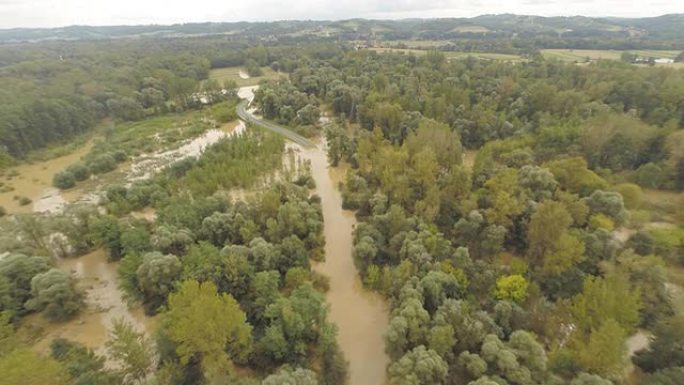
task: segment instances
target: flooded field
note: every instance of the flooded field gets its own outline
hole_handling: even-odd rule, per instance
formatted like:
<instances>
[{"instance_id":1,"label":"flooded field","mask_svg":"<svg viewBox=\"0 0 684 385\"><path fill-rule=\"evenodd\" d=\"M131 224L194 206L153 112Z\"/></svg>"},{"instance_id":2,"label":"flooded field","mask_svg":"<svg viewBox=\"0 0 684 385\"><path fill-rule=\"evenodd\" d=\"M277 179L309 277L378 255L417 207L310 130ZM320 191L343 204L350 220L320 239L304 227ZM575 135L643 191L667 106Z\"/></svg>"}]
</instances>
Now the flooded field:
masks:
<instances>
[{"instance_id":1,"label":"flooded field","mask_svg":"<svg viewBox=\"0 0 684 385\"><path fill-rule=\"evenodd\" d=\"M104 344L114 320L122 319L131 324L139 331L150 333L154 330L156 323L156 318L145 316L141 307L130 309L122 296L122 292L118 287L117 263L107 263L106 255L103 250L97 250L81 257L64 259L58 262L58 267L63 270L72 273L78 278L80 287L86 290L86 301L87 307L76 317L70 321L59 323L50 323L39 314L32 314L21 321L21 333L32 339L35 343L34 348L39 351L49 351L50 341L60 337L79 342L101 354L105 352Z\"/></svg>"},{"instance_id":2,"label":"flooded field","mask_svg":"<svg viewBox=\"0 0 684 385\"><path fill-rule=\"evenodd\" d=\"M330 288L327 294L327 300L330 305L330 320L337 325L339 332L338 340L342 351L349 362L350 385L381 385L386 383L386 367L390 361L384 350L384 336L388 322L388 306L382 297L378 294L364 289L352 258L352 231L356 221L352 212L343 210L341 194L336 187L338 183L344 176L340 169L329 168L325 148L320 145L313 149L300 149L300 157L311 161L312 171L316 184L316 193L321 197L324 222L325 248L326 259L324 263L315 264L314 269L330 278Z\"/></svg>"},{"instance_id":3,"label":"flooded field","mask_svg":"<svg viewBox=\"0 0 684 385\"><path fill-rule=\"evenodd\" d=\"M48 208L63 203L63 198L58 197L60 191L52 187L52 181L54 174L64 169L68 166L78 161L89 152L95 141L91 140L70 154L45 161L19 165L11 168L17 176L11 177L0 177L0 181L6 186L11 186L14 190L0 193L0 206L4 207L8 213L25 213L33 211L44 211ZM14 196L30 198L34 203L21 206Z\"/></svg>"}]
</instances>

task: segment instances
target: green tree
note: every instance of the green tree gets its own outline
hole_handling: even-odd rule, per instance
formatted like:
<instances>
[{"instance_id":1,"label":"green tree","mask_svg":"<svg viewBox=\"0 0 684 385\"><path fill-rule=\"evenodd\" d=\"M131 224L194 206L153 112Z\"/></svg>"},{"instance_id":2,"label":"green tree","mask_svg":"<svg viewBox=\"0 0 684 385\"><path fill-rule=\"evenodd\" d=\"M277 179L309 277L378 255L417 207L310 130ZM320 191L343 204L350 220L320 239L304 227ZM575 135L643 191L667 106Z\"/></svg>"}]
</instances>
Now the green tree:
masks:
<instances>
[{"instance_id":1,"label":"green tree","mask_svg":"<svg viewBox=\"0 0 684 385\"><path fill-rule=\"evenodd\" d=\"M444 384L448 371L448 365L435 351L428 349L421 345L408 352L398 360L391 364L388 370L391 383L395 385L433 385Z\"/></svg>"},{"instance_id":2,"label":"green tree","mask_svg":"<svg viewBox=\"0 0 684 385\"><path fill-rule=\"evenodd\" d=\"M105 368L106 358L95 354L93 350L86 347L78 343L61 338L54 339L50 346L52 357L61 363L72 379L74 385L120 385L123 379L116 373Z\"/></svg>"},{"instance_id":3,"label":"green tree","mask_svg":"<svg viewBox=\"0 0 684 385\"><path fill-rule=\"evenodd\" d=\"M130 377L135 381L142 382L151 371L154 360L154 348L152 342L142 333L138 333L133 326L122 319L114 320L109 340L105 343L109 354L112 358L120 363L123 374Z\"/></svg>"},{"instance_id":4,"label":"green tree","mask_svg":"<svg viewBox=\"0 0 684 385\"><path fill-rule=\"evenodd\" d=\"M676 316L667 318L658 323L654 332L654 337L649 347L643 350L638 351L633 358L634 363L647 372L653 372L664 369L668 367L684 367L684 315L678 315Z\"/></svg>"},{"instance_id":5,"label":"green tree","mask_svg":"<svg viewBox=\"0 0 684 385\"><path fill-rule=\"evenodd\" d=\"M2 373L2 385L37 385L41 384L62 385L70 385L71 381L69 375L59 363L53 359L43 357L27 348L20 348L0 357L0 373Z\"/></svg>"},{"instance_id":6,"label":"green tree","mask_svg":"<svg viewBox=\"0 0 684 385\"><path fill-rule=\"evenodd\" d=\"M152 252L144 255L140 264L136 272L139 289L143 295L148 308L154 310L164 302L173 289L176 281L181 276L182 267L181 263L177 257L169 254L165 255L158 252Z\"/></svg>"},{"instance_id":7,"label":"green tree","mask_svg":"<svg viewBox=\"0 0 684 385\"><path fill-rule=\"evenodd\" d=\"M192 359L197 360L201 363L202 371L206 377L212 378L222 370L228 368L232 359L243 363L251 351L252 344L251 327L246 321L246 317L233 297L228 294L219 294L214 284L210 282L200 283L193 281L184 281L179 287L177 292L171 294L169 298L169 310L164 316L167 323L165 332L176 345L176 351L182 364L187 365Z\"/></svg>"},{"instance_id":8,"label":"green tree","mask_svg":"<svg viewBox=\"0 0 684 385\"><path fill-rule=\"evenodd\" d=\"M519 303L523 302L527 296L527 292L529 284L525 278L522 275L517 274L513 275L509 275L498 278L496 282L495 297L501 300L510 300Z\"/></svg>"},{"instance_id":9,"label":"green tree","mask_svg":"<svg viewBox=\"0 0 684 385\"><path fill-rule=\"evenodd\" d=\"M608 319L597 329L591 332L588 342L585 346L581 348L578 356L578 360L583 367L587 370L605 377L616 378L620 377L623 372L627 362L626 358L627 348L625 342L625 331L614 319Z\"/></svg>"},{"instance_id":10,"label":"green tree","mask_svg":"<svg viewBox=\"0 0 684 385\"><path fill-rule=\"evenodd\" d=\"M606 320L613 319L625 332L630 332L639 320L639 311L641 307L639 290L631 288L628 280L622 274L612 273L603 278L590 276L584 280L583 291L572 299L571 311L575 324L580 331L587 332L599 329Z\"/></svg>"},{"instance_id":11,"label":"green tree","mask_svg":"<svg viewBox=\"0 0 684 385\"><path fill-rule=\"evenodd\" d=\"M317 385L316 373L308 369L298 368L294 370L286 368L278 371L278 373L266 377L262 383L262 385L281 385L285 384L292 385Z\"/></svg>"},{"instance_id":12,"label":"green tree","mask_svg":"<svg viewBox=\"0 0 684 385\"><path fill-rule=\"evenodd\" d=\"M544 257L556 251L556 247L560 239L572 222L572 218L565 208L563 204L553 201L548 201L538 205L534 213L531 217L528 227L527 235L529 246L529 252L535 262L543 261Z\"/></svg>"},{"instance_id":13,"label":"green tree","mask_svg":"<svg viewBox=\"0 0 684 385\"><path fill-rule=\"evenodd\" d=\"M36 275L31 281L31 290L32 298L26 303L26 307L32 310L39 311L43 310L46 317L51 320L56 321L65 320L73 316L81 310L85 306L83 293L76 288L76 281L70 274L57 269L52 269L46 272Z\"/></svg>"},{"instance_id":14,"label":"green tree","mask_svg":"<svg viewBox=\"0 0 684 385\"><path fill-rule=\"evenodd\" d=\"M31 282L33 277L50 269L49 259L42 257L30 257L20 254L10 254L0 260L0 310L4 311L8 310L16 313L20 315L25 312L24 305L27 300L31 297Z\"/></svg>"}]
</instances>

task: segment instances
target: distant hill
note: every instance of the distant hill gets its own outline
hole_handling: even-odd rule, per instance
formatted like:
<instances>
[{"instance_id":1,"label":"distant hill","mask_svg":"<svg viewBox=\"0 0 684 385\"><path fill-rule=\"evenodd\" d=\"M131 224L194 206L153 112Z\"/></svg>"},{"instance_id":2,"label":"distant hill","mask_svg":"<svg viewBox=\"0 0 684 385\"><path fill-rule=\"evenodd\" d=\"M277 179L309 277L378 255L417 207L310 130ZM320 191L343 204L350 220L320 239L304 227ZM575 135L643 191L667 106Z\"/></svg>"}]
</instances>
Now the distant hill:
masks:
<instances>
[{"instance_id":1,"label":"distant hill","mask_svg":"<svg viewBox=\"0 0 684 385\"><path fill-rule=\"evenodd\" d=\"M485 15L468 18L382 20L355 19L339 21L285 21L250 23L246 22L224 23L197 23L166 25L113 26L74 26L44 29L24 28L0 30L0 43L55 40L85 40L148 37L173 37L211 35L235 35L274 39L311 37L323 39L360 40L471 40L475 41L505 39L524 42L537 48L616 48L657 48L684 49L684 14L674 14L645 18L599 18L578 16L570 17L549 17L502 14L498 15Z\"/></svg>"}]
</instances>

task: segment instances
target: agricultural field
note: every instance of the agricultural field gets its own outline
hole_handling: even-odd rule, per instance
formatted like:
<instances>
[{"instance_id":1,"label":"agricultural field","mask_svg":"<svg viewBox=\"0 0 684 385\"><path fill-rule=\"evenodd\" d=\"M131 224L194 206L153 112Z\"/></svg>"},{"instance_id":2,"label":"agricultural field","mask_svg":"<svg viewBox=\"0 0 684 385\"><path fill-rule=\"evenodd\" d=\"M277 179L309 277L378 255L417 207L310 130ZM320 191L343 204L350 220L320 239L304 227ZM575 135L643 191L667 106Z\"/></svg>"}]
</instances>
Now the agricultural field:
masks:
<instances>
[{"instance_id":1,"label":"agricultural field","mask_svg":"<svg viewBox=\"0 0 684 385\"><path fill-rule=\"evenodd\" d=\"M484 52L465 52L443 51L443 54L449 59L461 59L470 56L481 59L494 60L499 60L513 62L521 61L523 60L521 56L512 54L492 53ZM407 54L412 53L418 56L426 54L429 51L422 49L405 49L395 48L375 47L371 47L370 50L381 53L402 53Z\"/></svg>"},{"instance_id":2,"label":"agricultural field","mask_svg":"<svg viewBox=\"0 0 684 385\"><path fill-rule=\"evenodd\" d=\"M276 79L283 74L281 74L268 67L262 67L262 76L250 77L247 73L246 69L242 67L226 67L224 68L220 68L212 69L209 75L210 79L214 79L222 83L228 80L232 80L236 82L239 87L258 85L261 80L272 79Z\"/></svg>"},{"instance_id":3,"label":"agricultural field","mask_svg":"<svg viewBox=\"0 0 684 385\"><path fill-rule=\"evenodd\" d=\"M597 50L575 49L542 49L541 52L545 58L551 58L569 62L583 62L587 60L597 60L601 59L612 60L620 60L623 52L628 52L643 56L661 58L675 58L679 53L679 51L669 50L632 50L628 51L614 50Z\"/></svg>"}]
</instances>

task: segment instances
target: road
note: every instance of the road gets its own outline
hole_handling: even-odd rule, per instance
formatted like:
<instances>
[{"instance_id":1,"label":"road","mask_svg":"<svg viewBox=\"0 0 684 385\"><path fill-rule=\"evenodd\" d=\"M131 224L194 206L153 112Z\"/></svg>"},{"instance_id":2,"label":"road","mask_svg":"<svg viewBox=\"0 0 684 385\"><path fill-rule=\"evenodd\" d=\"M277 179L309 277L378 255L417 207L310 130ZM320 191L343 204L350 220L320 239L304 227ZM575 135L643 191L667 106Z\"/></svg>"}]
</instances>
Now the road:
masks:
<instances>
[{"instance_id":1,"label":"road","mask_svg":"<svg viewBox=\"0 0 684 385\"><path fill-rule=\"evenodd\" d=\"M313 143L304 137L282 126L276 124L272 122L257 118L256 116L247 110L248 102L249 101L245 100L237 106L237 113L240 119L279 134L305 148L314 148L315 146Z\"/></svg>"}]
</instances>

